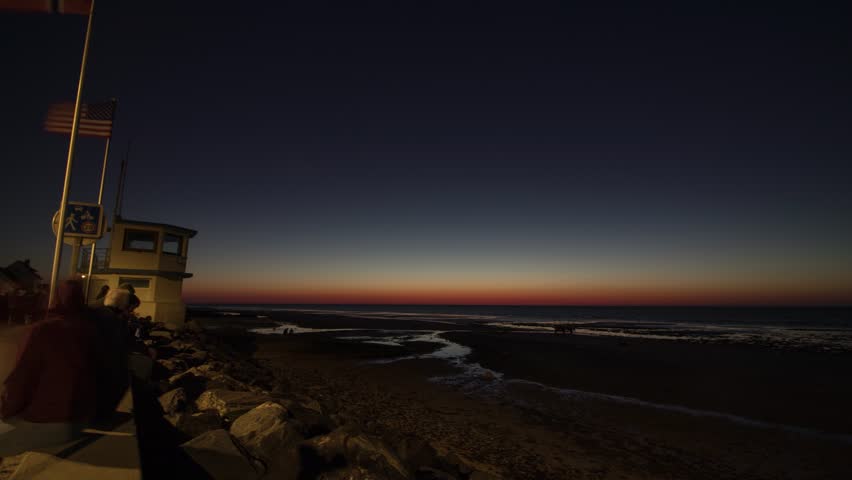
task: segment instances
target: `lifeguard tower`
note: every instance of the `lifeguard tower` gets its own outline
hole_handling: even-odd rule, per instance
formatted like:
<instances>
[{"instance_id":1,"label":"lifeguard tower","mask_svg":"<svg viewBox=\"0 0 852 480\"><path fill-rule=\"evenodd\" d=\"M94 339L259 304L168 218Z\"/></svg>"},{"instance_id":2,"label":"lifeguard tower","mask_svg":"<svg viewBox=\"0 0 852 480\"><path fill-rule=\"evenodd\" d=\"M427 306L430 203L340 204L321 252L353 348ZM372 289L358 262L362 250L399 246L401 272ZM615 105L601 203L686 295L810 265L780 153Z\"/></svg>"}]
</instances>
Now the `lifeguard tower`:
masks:
<instances>
[{"instance_id":1,"label":"lifeguard tower","mask_svg":"<svg viewBox=\"0 0 852 480\"><path fill-rule=\"evenodd\" d=\"M193 275L186 272L188 241L198 233L194 230L167 224L133 220L116 217L110 233L110 247L95 249L95 259L87 301L94 302L99 291L107 284L111 290L125 283L133 286L141 304L136 311L141 316L151 316L153 321L174 325L181 325L185 319L185 305L182 300L182 281Z\"/></svg>"}]
</instances>

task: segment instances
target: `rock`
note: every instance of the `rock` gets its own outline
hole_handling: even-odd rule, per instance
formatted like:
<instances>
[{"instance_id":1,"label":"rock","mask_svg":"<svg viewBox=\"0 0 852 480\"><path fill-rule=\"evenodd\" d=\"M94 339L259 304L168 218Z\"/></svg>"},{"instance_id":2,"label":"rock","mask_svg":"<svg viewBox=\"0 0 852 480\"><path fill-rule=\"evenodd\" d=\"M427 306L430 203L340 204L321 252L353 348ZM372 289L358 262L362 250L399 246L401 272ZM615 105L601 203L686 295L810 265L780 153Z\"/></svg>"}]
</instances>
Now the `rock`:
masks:
<instances>
[{"instance_id":1,"label":"rock","mask_svg":"<svg viewBox=\"0 0 852 480\"><path fill-rule=\"evenodd\" d=\"M166 420L170 422L173 426L189 438L192 438L213 430L221 429L223 426L223 420L216 411L205 411L191 414L184 412L166 416Z\"/></svg>"},{"instance_id":2,"label":"rock","mask_svg":"<svg viewBox=\"0 0 852 480\"><path fill-rule=\"evenodd\" d=\"M350 437L346 445L348 451L354 454L354 460L360 464L370 466L384 466L380 463L385 462L402 478L409 478L410 476L401 461L386 444L377 438L364 435ZM395 473L383 468L381 469L387 473Z\"/></svg>"},{"instance_id":3,"label":"rock","mask_svg":"<svg viewBox=\"0 0 852 480\"><path fill-rule=\"evenodd\" d=\"M163 329L177 333L178 332L182 329L182 324L172 323L167 323L169 322L161 324Z\"/></svg>"},{"instance_id":4,"label":"rock","mask_svg":"<svg viewBox=\"0 0 852 480\"><path fill-rule=\"evenodd\" d=\"M371 437L344 426L326 435L316 437L305 442L305 446L313 451L318 458L330 464L337 462L340 457L345 458L349 464L366 468L371 472L379 473L390 479L408 479L412 477L397 455L381 440L375 437Z\"/></svg>"},{"instance_id":5,"label":"rock","mask_svg":"<svg viewBox=\"0 0 852 480\"><path fill-rule=\"evenodd\" d=\"M474 474L478 474L482 480L491 479L498 479L502 478L495 467L469 459L455 452L448 452L438 452L438 463L452 467L464 476L469 477ZM491 477L483 476L484 475L491 475Z\"/></svg>"},{"instance_id":6,"label":"rock","mask_svg":"<svg viewBox=\"0 0 852 480\"><path fill-rule=\"evenodd\" d=\"M295 420L293 424L305 438L308 438L329 433L338 427L337 423L330 418L318 412L314 408L310 408L299 402L289 401L282 402L286 407L289 413Z\"/></svg>"},{"instance_id":7,"label":"rock","mask_svg":"<svg viewBox=\"0 0 852 480\"><path fill-rule=\"evenodd\" d=\"M175 387L184 387L190 398L195 398L205 390L218 389L238 391L250 391L259 394L263 392L261 389L245 384L218 370L215 364L207 363L199 366L190 368L183 372L169 378L169 382Z\"/></svg>"},{"instance_id":8,"label":"rock","mask_svg":"<svg viewBox=\"0 0 852 480\"><path fill-rule=\"evenodd\" d=\"M396 444L398 454L401 460L407 465L410 470L415 471L423 467L428 467L433 465L436 461L437 457L437 453L430 443L416 436L409 436L404 438Z\"/></svg>"},{"instance_id":9,"label":"rock","mask_svg":"<svg viewBox=\"0 0 852 480\"><path fill-rule=\"evenodd\" d=\"M259 477L249 460L245 458L240 450L235 444L227 431L222 428L205 433L181 445L182 449L215 480L245 480Z\"/></svg>"},{"instance_id":10,"label":"rock","mask_svg":"<svg viewBox=\"0 0 852 480\"><path fill-rule=\"evenodd\" d=\"M302 408L310 410L323 415L324 411L320 403L316 400L312 398L305 396L302 395L295 397L295 403L299 405Z\"/></svg>"},{"instance_id":11,"label":"rock","mask_svg":"<svg viewBox=\"0 0 852 480\"><path fill-rule=\"evenodd\" d=\"M185 390L182 388L177 388L162 395L158 399L163 410L166 414L172 414L181 412L185 410L188 402Z\"/></svg>"},{"instance_id":12,"label":"rock","mask_svg":"<svg viewBox=\"0 0 852 480\"><path fill-rule=\"evenodd\" d=\"M172 332L168 331L161 330L158 330L154 331L149 331L148 336L156 340L157 339L162 339L171 340L172 338Z\"/></svg>"},{"instance_id":13,"label":"rock","mask_svg":"<svg viewBox=\"0 0 852 480\"><path fill-rule=\"evenodd\" d=\"M385 480L387 477L376 474L360 466L347 466L342 468L327 472L322 473L315 477L319 480Z\"/></svg>"},{"instance_id":14,"label":"rock","mask_svg":"<svg viewBox=\"0 0 852 480\"><path fill-rule=\"evenodd\" d=\"M198 350L193 352L189 356L188 361L195 365L201 365L209 359L209 353L203 350Z\"/></svg>"},{"instance_id":15,"label":"rock","mask_svg":"<svg viewBox=\"0 0 852 480\"><path fill-rule=\"evenodd\" d=\"M207 379L204 377L196 375L189 371L187 371L180 374L170 377L167 383L172 388L183 388L187 395L188 399L192 400L197 398L202 393L206 390L207 383Z\"/></svg>"},{"instance_id":16,"label":"rock","mask_svg":"<svg viewBox=\"0 0 852 480\"><path fill-rule=\"evenodd\" d=\"M196 349L195 345L182 340L175 340L170 343L166 346L179 353L184 352L191 352Z\"/></svg>"},{"instance_id":17,"label":"rock","mask_svg":"<svg viewBox=\"0 0 852 480\"><path fill-rule=\"evenodd\" d=\"M186 363L182 359L178 358L172 358L168 359L162 359L156 360L157 363L168 371L172 375L178 374L186 371L188 367Z\"/></svg>"},{"instance_id":18,"label":"rock","mask_svg":"<svg viewBox=\"0 0 852 480\"><path fill-rule=\"evenodd\" d=\"M188 332L197 333L203 332L204 330L200 323L196 319L192 319L187 321L183 324L183 329Z\"/></svg>"},{"instance_id":19,"label":"rock","mask_svg":"<svg viewBox=\"0 0 852 480\"><path fill-rule=\"evenodd\" d=\"M503 478L491 473L480 471L475 471L468 476L468 480L500 480Z\"/></svg>"},{"instance_id":20,"label":"rock","mask_svg":"<svg viewBox=\"0 0 852 480\"><path fill-rule=\"evenodd\" d=\"M0 478L5 479L10 478L14 474L18 467L23 461L27 453L22 453L18 455L0 458Z\"/></svg>"},{"instance_id":21,"label":"rock","mask_svg":"<svg viewBox=\"0 0 852 480\"><path fill-rule=\"evenodd\" d=\"M417 480L459 480L459 477L449 473L435 468L429 467L421 467L417 472L416 476Z\"/></svg>"},{"instance_id":22,"label":"rock","mask_svg":"<svg viewBox=\"0 0 852 480\"><path fill-rule=\"evenodd\" d=\"M274 377L270 371L251 362L235 360L226 363L223 368L222 372L232 378L249 385L259 387L259 389L271 389L274 382Z\"/></svg>"},{"instance_id":23,"label":"rock","mask_svg":"<svg viewBox=\"0 0 852 480\"><path fill-rule=\"evenodd\" d=\"M285 408L275 402L265 402L237 418L231 426L230 431L251 454L262 461L266 467L266 475L276 479L296 479L299 474L299 455L297 447L303 438L288 420L288 413Z\"/></svg>"},{"instance_id":24,"label":"rock","mask_svg":"<svg viewBox=\"0 0 852 480\"><path fill-rule=\"evenodd\" d=\"M247 412L256 406L271 400L268 396L256 394L252 392L217 389L204 391L195 402L196 408L201 411L208 410L216 410L222 417L233 419Z\"/></svg>"}]
</instances>

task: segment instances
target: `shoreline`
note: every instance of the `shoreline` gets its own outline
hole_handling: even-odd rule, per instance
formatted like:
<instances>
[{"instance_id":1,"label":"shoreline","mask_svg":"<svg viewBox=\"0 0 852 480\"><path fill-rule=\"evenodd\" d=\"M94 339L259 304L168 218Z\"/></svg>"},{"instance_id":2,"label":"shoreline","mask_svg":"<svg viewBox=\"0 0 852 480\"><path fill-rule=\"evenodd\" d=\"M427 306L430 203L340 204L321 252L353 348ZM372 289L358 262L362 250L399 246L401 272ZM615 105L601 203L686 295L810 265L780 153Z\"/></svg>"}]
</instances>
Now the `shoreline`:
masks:
<instances>
[{"instance_id":1,"label":"shoreline","mask_svg":"<svg viewBox=\"0 0 852 480\"><path fill-rule=\"evenodd\" d=\"M416 432L439 444L452 432L453 441L445 447L502 467L508 478L599 478L590 472L603 471L625 478L827 478L852 470L852 459L848 459L849 436L843 406L850 393L837 379L850 364L850 356L836 353L782 352L753 345L696 344L654 340L500 332L475 324L453 328L424 321L352 318L347 316L272 312L259 319L253 315L211 318L203 323L211 327L228 325L242 331L284 324L332 330L286 335L253 335L258 346L256 358L290 377L290 384L307 392L327 391L326 399L344 399L352 405L342 415L357 423L373 423L370 431L384 437L395 429ZM433 355L445 345L419 339L438 331L444 340L468 347L445 358ZM458 431L478 430L477 440L458 438ZM831 366L820 375L808 375L810 369ZM481 368L473 372L464 370L477 362ZM525 464L518 473L510 469L519 462ZM772 400L780 391L785 397Z\"/></svg>"},{"instance_id":2,"label":"shoreline","mask_svg":"<svg viewBox=\"0 0 852 480\"><path fill-rule=\"evenodd\" d=\"M269 312L264 319L254 319L254 314L242 318L246 328L258 322L266 326L288 323L304 328L303 334L314 331L355 337L358 332L379 337L402 331L442 331L442 337L471 349L465 360L467 364L478 364L513 381L537 383L546 388L665 409L721 417L765 427L798 430L808 435L852 436L852 416L846 414L848 405L852 405L852 385L842 381L846 372L852 371L852 353L775 349L753 344L699 343L641 338L626 338L590 335L562 335L498 330L480 324L450 325L420 320L373 319L314 313ZM228 316L228 323L240 318Z\"/></svg>"},{"instance_id":3,"label":"shoreline","mask_svg":"<svg viewBox=\"0 0 852 480\"><path fill-rule=\"evenodd\" d=\"M600 471L617 478L823 478L847 471L852 464L847 458L848 444L738 424L719 419L658 410L636 405L603 402L593 398L559 398L551 393L519 384L494 397L483 391L469 391L450 384L430 381L435 377L457 374L459 369L437 359L413 359L378 364L371 360L394 358L400 353L397 347L338 340L333 332L300 335L258 336L258 359L287 369L291 384L310 392L322 391L348 405L344 412L352 421L362 422L379 435L387 435L388 429L415 432L446 447L500 466L508 478L602 478Z\"/></svg>"}]
</instances>

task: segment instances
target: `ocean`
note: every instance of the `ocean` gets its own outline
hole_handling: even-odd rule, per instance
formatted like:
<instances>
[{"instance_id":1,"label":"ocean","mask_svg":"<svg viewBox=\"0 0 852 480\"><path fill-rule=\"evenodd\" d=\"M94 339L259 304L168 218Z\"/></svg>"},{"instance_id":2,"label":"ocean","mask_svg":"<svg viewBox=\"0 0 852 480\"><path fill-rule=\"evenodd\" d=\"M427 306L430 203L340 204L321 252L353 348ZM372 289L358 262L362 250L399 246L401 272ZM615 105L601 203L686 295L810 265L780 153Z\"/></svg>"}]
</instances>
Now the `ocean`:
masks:
<instances>
[{"instance_id":1,"label":"ocean","mask_svg":"<svg viewBox=\"0 0 852 480\"><path fill-rule=\"evenodd\" d=\"M244 305L223 304L219 305L193 305L192 307L247 313L283 311L341 315L371 319L421 320L459 324L481 324L524 332L551 332L553 324L571 323L578 335L610 336L644 338L690 342L717 342L760 345L773 348L827 351L852 351L852 307L609 307L523 306L381 305L282 305L272 304ZM405 330L405 324L400 322L400 330Z\"/></svg>"}]
</instances>

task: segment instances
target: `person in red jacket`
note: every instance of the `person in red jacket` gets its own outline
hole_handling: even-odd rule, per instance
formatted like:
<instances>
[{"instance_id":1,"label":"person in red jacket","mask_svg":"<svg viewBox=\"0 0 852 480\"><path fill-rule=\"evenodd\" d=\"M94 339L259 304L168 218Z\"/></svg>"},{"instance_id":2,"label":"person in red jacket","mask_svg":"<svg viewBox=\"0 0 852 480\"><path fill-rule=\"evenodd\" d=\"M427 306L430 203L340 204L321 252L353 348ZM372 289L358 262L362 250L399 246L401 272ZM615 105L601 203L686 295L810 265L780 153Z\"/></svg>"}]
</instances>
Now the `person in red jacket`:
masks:
<instances>
[{"instance_id":1,"label":"person in red jacket","mask_svg":"<svg viewBox=\"0 0 852 480\"><path fill-rule=\"evenodd\" d=\"M0 434L0 457L8 456L41 447L65 443L77 437L95 413L96 400L95 327L85 306L80 281L68 280L60 286L58 306L45 321L35 323L26 334L19 349L15 367L5 381L5 390L0 401L0 426L5 432Z\"/></svg>"}]
</instances>

